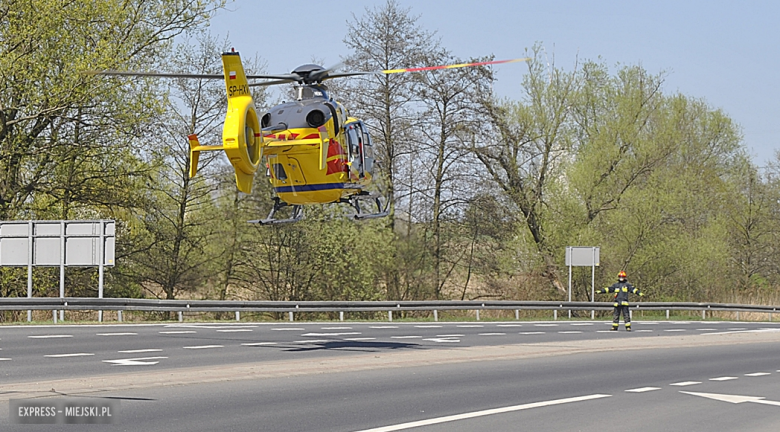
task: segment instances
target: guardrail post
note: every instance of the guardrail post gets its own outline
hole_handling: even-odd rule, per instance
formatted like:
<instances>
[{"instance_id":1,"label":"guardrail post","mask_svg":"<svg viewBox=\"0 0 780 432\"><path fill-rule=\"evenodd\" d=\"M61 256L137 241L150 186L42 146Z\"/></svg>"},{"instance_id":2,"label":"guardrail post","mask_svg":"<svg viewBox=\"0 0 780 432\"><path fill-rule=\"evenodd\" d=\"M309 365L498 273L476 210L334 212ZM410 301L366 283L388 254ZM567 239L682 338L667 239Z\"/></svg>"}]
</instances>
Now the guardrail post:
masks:
<instances>
[{"instance_id":1,"label":"guardrail post","mask_svg":"<svg viewBox=\"0 0 780 432\"><path fill-rule=\"evenodd\" d=\"M99 322L103 322L103 311L101 310L99 311L98 312L98 320Z\"/></svg>"},{"instance_id":2,"label":"guardrail post","mask_svg":"<svg viewBox=\"0 0 780 432\"><path fill-rule=\"evenodd\" d=\"M554 311L554 320L557 320L558 318L558 312L556 308Z\"/></svg>"},{"instance_id":3,"label":"guardrail post","mask_svg":"<svg viewBox=\"0 0 780 432\"><path fill-rule=\"evenodd\" d=\"M236 321L240 321L240 311L235 311L235 319Z\"/></svg>"},{"instance_id":4,"label":"guardrail post","mask_svg":"<svg viewBox=\"0 0 780 432\"><path fill-rule=\"evenodd\" d=\"M437 310L433 310L434 317L434 321L437 322L438 322L438 312Z\"/></svg>"},{"instance_id":5,"label":"guardrail post","mask_svg":"<svg viewBox=\"0 0 780 432\"><path fill-rule=\"evenodd\" d=\"M670 316L670 312L667 308L666 313L666 319L669 320Z\"/></svg>"},{"instance_id":6,"label":"guardrail post","mask_svg":"<svg viewBox=\"0 0 780 432\"><path fill-rule=\"evenodd\" d=\"M289 321L292 322L294 321L294 315L292 311L290 311L289 314Z\"/></svg>"},{"instance_id":7,"label":"guardrail post","mask_svg":"<svg viewBox=\"0 0 780 432\"><path fill-rule=\"evenodd\" d=\"M519 311L517 308L515 311L515 320L518 320L519 322Z\"/></svg>"},{"instance_id":8,"label":"guardrail post","mask_svg":"<svg viewBox=\"0 0 780 432\"><path fill-rule=\"evenodd\" d=\"M184 312L180 311L178 313L178 320L179 322L183 322L183 313Z\"/></svg>"},{"instance_id":9,"label":"guardrail post","mask_svg":"<svg viewBox=\"0 0 780 432\"><path fill-rule=\"evenodd\" d=\"M57 324L57 311L55 310L53 310L53 323L56 324Z\"/></svg>"},{"instance_id":10,"label":"guardrail post","mask_svg":"<svg viewBox=\"0 0 780 432\"><path fill-rule=\"evenodd\" d=\"M703 309L702 312L702 320L706 320L706 310Z\"/></svg>"},{"instance_id":11,"label":"guardrail post","mask_svg":"<svg viewBox=\"0 0 780 432\"><path fill-rule=\"evenodd\" d=\"M388 318L391 323L393 321L392 310L389 310L388 313Z\"/></svg>"},{"instance_id":12,"label":"guardrail post","mask_svg":"<svg viewBox=\"0 0 780 432\"><path fill-rule=\"evenodd\" d=\"M479 321L480 319L480 310L478 309L476 309L476 320Z\"/></svg>"},{"instance_id":13,"label":"guardrail post","mask_svg":"<svg viewBox=\"0 0 780 432\"><path fill-rule=\"evenodd\" d=\"M122 310L118 310L117 313L118 318L118 322L122 322L123 320L123 312Z\"/></svg>"},{"instance_id":14,"label":"guardrail post","mask_svg":"<svg viewBox=\"0 0 780 432\"><path fill-rule=\"evenodd\" d=\"M736 314L736 320L739 321L740 321L740 311L737 311Z\"/></svg>"},{"instance_id":15,"label":"guardrail post","mask_svg":"<svg viewBox=\"0 0 780 432\"><path fill-rule=\"evenodd\" d=\"M344 312L342 311L339 312L339 317L340 321L344 322Z\"/></svg>"}]
</instances>

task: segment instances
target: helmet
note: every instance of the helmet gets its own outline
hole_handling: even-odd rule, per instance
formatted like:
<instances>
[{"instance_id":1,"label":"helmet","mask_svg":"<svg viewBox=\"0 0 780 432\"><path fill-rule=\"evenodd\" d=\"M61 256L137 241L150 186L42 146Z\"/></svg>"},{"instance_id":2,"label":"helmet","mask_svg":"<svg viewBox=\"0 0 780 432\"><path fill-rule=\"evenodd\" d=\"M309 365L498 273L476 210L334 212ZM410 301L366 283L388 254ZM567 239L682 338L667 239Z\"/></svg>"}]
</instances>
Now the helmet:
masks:
<instances>
[{"instance_id":1,"label":"helmet","mask_svg":"<svg viewBox=\"0 0 780 432\"><path fill-rule=\"evenodd\" d=\"M626 280L627 278L626 272L624 271L620 271L618 274L618 279L621 280Z\"/></svg>"}]
</instances>

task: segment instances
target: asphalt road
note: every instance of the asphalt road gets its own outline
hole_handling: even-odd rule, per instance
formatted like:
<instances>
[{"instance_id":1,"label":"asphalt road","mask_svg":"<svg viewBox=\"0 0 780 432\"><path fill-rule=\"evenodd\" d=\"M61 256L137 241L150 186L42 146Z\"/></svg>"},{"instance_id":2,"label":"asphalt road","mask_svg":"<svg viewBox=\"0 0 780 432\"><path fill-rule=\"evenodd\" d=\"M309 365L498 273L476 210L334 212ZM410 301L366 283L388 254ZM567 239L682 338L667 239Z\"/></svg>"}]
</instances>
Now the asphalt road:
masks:
<instances>
[{"instance_id":1,"label":"asphalt road","mask_svg":"<svg viewBox=\"0 0 780 432\"><path fill-rule=\"evenodd\" d=\"M779 323L686 322L654 323L635 321L633 333L610 332L608 322L551 322L455 323L381 323L199 324L21 327L0 327L0 359L0 409L0 430L75 430L72 425L11 425L7 399L35 397L38 401L89 396L120 402L113 425L79 426L88 430L192 431L196 430L340 431L399 430L431 431L520 430L720 430L780 430L780 401L780 368ZM101 387L88 391L73 385L90 377L107 377ZM24 394L35 383L63 389L50 393ZM246 365L266 371L269 375L242 378ZM738 340L756 335L770 336L777 339ZM519 354L521 348L537 350L529 356ZM139 377L156 377L142 386ZM165 377L177 374L181 380L166 381ZM452 360L466 352L470 357ZM366 366L372 360L387 362Z\"/></svg>"}]
</instances>

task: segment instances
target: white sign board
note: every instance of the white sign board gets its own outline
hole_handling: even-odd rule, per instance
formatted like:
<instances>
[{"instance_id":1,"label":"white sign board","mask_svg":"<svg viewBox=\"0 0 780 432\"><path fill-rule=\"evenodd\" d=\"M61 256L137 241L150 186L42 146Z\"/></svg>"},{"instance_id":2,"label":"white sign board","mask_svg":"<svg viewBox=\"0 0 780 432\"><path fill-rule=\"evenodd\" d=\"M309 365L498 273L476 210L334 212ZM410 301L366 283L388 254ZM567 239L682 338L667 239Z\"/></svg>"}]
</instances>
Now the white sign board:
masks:
<instances>
[{"instance_id":1,"label":"white sign board","mask_svg":"<svg viewBox=\"0 0 780 432\"><path fill-rule=\"evenodd\" d=\"M116 234L115 221L102 220L100 221L0 221L0 266L56 266L85 267L115 266L115 238Z\"/></svg>"},{"instance_id":2,"label":"white sign board","mask_svg":"<svg viewBox=\"0 0 780 432\"><path fill-rule=\"evenodd\" d=\"M565 265L568 266L583 266L592 267L600 265L600 247L576 247L570 246L566 248Z\"/></svg>"}]
</instances>

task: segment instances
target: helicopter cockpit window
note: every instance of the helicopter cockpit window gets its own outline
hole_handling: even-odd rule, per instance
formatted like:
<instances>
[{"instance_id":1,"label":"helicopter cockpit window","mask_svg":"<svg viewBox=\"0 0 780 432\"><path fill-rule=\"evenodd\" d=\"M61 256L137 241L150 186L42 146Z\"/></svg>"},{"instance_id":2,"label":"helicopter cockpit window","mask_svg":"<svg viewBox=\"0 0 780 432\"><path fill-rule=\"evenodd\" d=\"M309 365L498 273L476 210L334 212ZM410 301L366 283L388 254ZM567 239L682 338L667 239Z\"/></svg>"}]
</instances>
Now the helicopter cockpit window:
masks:
<instances>
[{"instance_id":1,"label":"helicopter cockpit window","mask_svg":"<svg viewBox=\"0 0 780 432\"><path fill-rule=\"evenodd\" d=\"M301 95L303 99L321 98L325 97L324 90L314 87L303 87Z\"/></svg>"}]
</instances>

